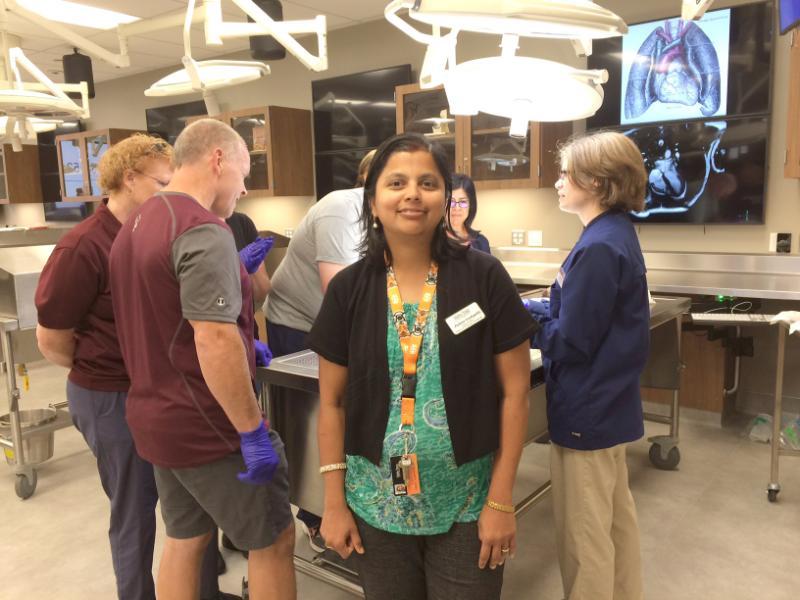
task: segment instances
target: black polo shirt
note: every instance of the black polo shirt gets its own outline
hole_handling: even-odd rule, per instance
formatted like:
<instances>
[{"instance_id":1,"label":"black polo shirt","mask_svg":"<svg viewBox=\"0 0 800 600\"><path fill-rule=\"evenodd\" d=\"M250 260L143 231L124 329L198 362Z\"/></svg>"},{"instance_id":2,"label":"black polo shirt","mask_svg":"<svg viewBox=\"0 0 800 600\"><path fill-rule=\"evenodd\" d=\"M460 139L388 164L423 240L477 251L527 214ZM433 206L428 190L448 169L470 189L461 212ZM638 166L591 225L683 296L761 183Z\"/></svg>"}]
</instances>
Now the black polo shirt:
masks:
<instances>
[{"instance_id":1,"label":"black polo shirt","mask_svg":"<svg viewBox=\"0 0 800 600\"><path fill-rule=\"evenodd\" d=\"M523 306L515 285L501 263L490 255L470 249L439 264L438 295L438 328L443 395L456 461L460 465L496 451L499 445L501 391L495 370L494 357L517 346L531 337L539 328ZM345 407L345 452L350 455L360 455L379 465L389 412L390 385L387 352L387 316L386 271L362 259L338 273L331 282L309 337L310 348L329 361L348 367ZM483 320L456 335L445 322L446 318L475 302L486 316Z\"/></svg>"}]
</instances>

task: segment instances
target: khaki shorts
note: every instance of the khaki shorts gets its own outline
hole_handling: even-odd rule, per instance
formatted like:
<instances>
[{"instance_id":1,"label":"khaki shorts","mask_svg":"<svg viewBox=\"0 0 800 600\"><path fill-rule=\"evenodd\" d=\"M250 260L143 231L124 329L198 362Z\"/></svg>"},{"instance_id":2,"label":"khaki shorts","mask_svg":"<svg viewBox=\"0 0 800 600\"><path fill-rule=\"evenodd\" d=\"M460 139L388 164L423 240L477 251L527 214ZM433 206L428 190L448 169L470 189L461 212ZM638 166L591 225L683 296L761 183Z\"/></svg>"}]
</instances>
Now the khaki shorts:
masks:
<instances>
[{"instance_id":1,"label":"khaki shorts","mask_svg":"<svg viewBox=\"0 0 800 600\"><path fill-rule=\"evenodd\" d=\"M272 545L293 519L288 498L288 470L283 444L277 432L271 430L269 434L274 448L280 459L280 463L271 482L263 485L256 485L240 482L236 475L246 470L241 452L236 452L203 466L174 469L154 467L156 484L168 537L186 539L200 536L212 531L218 526L231 540L236 547L243 550L255 550Z\"/></svg>"}]
</instances>

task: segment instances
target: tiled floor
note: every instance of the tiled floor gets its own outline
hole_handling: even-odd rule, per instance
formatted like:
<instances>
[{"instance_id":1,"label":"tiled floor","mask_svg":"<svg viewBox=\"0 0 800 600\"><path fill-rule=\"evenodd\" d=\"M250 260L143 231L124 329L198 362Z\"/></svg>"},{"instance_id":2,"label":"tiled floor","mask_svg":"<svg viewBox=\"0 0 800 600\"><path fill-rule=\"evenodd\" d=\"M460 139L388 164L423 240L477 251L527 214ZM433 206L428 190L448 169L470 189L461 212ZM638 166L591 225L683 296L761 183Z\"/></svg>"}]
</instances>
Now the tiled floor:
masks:
<instances>
[{"instance_id":1,"label":"tiled floor","mask_svg":"<svg viewBox=\"0 0 800 600\"><path fill-rule=\"evenodd\" d=\"M777 504L768 504L764 490L768 479L769 447L750 442L737 431L724 430L707 419L686 415L682 423L681 466L674 472L657 471L649 465L645 440L631 446L629 456L632 488L639 508L647 600L795 600L800 589L800 460L783 458L781 479L784 489ZM56 432L56 457L41 466L36 494L24 503L15 496L13 469L0 466L0 600L112 600L115 596L107 539L108 504L100 486L93 458L74 428ZM549 496L520 520L517 557L506 570L503 600L559 600L562 596L555 551ZM23 407L32 408L63 398L64 371L40 362L30 366L31 390L23 394ZM547 447L534 446L527 448L520 471L519 492L520 497L547 478ZM342 600L353 597L302 575L298 579L299 599ZM223 590L237 592L246 567L243 559L224 550L230 571L220 579ZM648 424L648 434L662 433L663 427ZM159 530L158 555L164 532Z\"/></svg>"}]
</instances>

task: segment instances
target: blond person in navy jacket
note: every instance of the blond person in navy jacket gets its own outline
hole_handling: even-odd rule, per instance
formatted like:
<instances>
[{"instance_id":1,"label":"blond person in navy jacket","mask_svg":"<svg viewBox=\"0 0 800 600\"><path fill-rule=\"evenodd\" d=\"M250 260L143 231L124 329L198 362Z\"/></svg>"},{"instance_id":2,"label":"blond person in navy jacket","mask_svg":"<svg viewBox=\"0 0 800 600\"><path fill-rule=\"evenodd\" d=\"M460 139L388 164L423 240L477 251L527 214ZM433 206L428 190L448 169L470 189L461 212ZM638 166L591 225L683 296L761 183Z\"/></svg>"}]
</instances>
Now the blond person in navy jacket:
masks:
<instances>
[{"instance_id":1,"label":"blond person in navy jacket","mask_svg":"<svg viewBox=\"0 0 800 600\"><path fill-rule=\"evenodd\" d=\"M585 229L561 269L551 291L549 309L531 311L542 327L531 340L544 355L551 448L551 466L559 558L566 600L639 600L643 598L638 526L634 502L629 489L625 445L643 436L643 419L638 380L647 360L649 340L649 311L645 265L636 233L627 213L643 207L647 177L638 147L621 133L605 132L575 138L561 149L561 175L556 185L561 210L578 215Z\"/></svg>"}]
</instances>

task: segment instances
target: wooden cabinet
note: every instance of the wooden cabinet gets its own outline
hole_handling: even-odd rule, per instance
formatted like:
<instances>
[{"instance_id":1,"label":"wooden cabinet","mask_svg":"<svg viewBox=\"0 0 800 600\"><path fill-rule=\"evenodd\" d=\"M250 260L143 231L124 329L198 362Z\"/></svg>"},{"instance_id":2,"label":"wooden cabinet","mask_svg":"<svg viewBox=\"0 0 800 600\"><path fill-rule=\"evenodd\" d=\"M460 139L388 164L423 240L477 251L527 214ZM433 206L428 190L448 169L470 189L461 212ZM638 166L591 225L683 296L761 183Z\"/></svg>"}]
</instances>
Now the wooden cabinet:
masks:
<instances>
[{"instance_id":1,"label":"wooden cabinet","mask_svg":"<svg viewBox=\"0 0 800 600\"><path fill-rule=\"evenodd\" d=\"M788 178L800 178L800 35L796 29L792 34L792 41L790 53L790 63L788 111L786 128L787 134L784 172L784 176Z\"/></svg>"},{"instance_id":2,"label":"wooden cabinet","mask_svg":"<svg viewBox=\"0 0 800 600\"><path fill-rule=\"evenodd\" d=\"M3 144L1 148L0 165L0 204L43 202L40 174L39 153L38 146L32 145L23 145L21 152L14 152L10 144Z\"/></svg>"},{"instance_id":3,"label":"wooden cabinet","mask_svg":"<svg viewBox=\"0 0 800 600\"><path fill-rule=\"evenodd\" d=\"M572 132L572 123L530 123L526 139L510 137L510 119L482 113L474 116L454 116L450 114L446 94L442 87L422 91L417 83L396 87L397 133L412 132L419 133L443 146L450 160L452 170L470 175L479 189L534 188L552 186L558 178L559 168L556 162L558 142L566 140Z\"/></svg>"},{"instance_id":4,"label":"wooden cabinet","mask_svg":"<svg viewBox=\"0 0 800 600\"><path fill-rule=\"evenodd\" d=\"M311 123L311 112L307 110L273 106L268 106L222 113L211 117L227 123L240 134L248 146L251 164L250 174L245 183L249 193L267 196L308 196L314 194L314 180ZM199 116L186 119L189 123L205 117Z\"/></svg>"},{"instance_id":5,"label":"wooden cabinet","mask_svg":"<svg viewBox=\"0 0 800 600\"><path fill-rule=\"evenodd\" d=\"M98 165L101 158L111 145L136 133L144 133L136 130L118 129L104 129L57 136L55 140L58 154L59 172L62 200L77 201L96 201L102 199L103 195L99 185Z\"/></svg>"}]
</instances>

